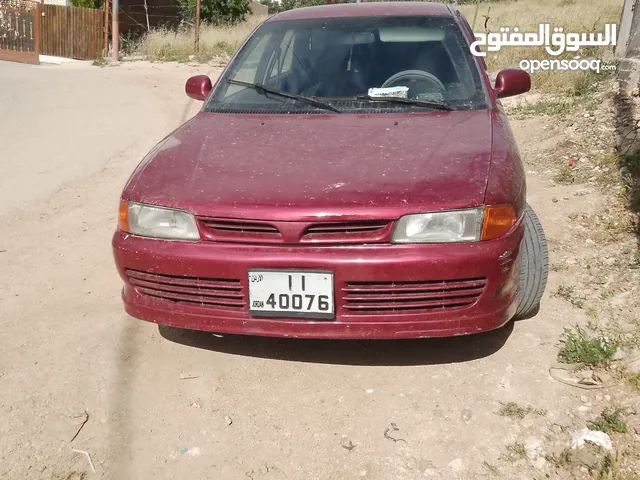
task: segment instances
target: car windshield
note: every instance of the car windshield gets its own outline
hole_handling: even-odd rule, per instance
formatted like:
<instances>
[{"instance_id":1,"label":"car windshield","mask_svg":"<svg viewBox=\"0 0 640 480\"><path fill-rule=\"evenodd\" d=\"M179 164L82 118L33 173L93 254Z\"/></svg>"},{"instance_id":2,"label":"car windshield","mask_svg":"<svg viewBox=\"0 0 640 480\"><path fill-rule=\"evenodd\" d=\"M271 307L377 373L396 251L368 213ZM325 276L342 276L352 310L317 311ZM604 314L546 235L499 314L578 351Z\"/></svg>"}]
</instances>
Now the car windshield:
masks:
<instances>
[{"instance_id":1,"label":"car windshield","mask_svg":"<svg viewBox=\"0 0 640 480\"><path fill-rule=\"evenodd\" d=\"M442 16L371 16L367 17L339 17L298 20L268 21L255 32L229 67L205 106L205 111L244 113L331 113L336 109L343 113L362 113L428 111L439 105L441 110L463 110L488 108L488 98L476 64L461 30L453 18ZM404 97L402 102L381 100L380 94Z\"/></svg>"}]
</instances>

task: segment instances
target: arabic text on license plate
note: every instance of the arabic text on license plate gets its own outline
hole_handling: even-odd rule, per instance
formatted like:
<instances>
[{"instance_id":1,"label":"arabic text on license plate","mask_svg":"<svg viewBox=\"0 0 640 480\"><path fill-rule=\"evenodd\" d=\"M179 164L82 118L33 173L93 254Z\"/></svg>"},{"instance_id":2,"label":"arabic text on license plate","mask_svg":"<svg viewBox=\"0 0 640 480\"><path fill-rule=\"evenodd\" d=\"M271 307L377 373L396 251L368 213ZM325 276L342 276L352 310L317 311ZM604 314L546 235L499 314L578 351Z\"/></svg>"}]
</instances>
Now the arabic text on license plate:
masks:
<instances>
[{"instance_id":1,"label":"arabic text on license plate","mask_svg":"<svg viewBox=\"0 0 640 480\"><path fill-rule=\"evenodd\" d=\"M249 286L249 306L250 313L256 316L273 316L319 318L327 319L334 318L333 274L328 272L283 271L263 270L250 270L248 274Z\"/></svg>"}]
</instances>

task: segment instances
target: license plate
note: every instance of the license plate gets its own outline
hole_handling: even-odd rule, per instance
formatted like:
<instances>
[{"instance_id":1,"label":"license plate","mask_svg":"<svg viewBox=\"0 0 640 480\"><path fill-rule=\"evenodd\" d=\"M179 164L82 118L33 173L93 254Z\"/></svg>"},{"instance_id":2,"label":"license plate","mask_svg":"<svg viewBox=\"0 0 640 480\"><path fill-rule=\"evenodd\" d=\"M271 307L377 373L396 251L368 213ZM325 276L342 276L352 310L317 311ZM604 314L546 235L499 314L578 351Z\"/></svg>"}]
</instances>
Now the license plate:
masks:
<instances>
[{"instance_id":1,"label":"license plate","mask_svg":"<svg viewBox=\"0 0 640 480\"><path fill-rule=\"evenodd\" d=\"M286 271L263 270L250 270L248 274L249 294L249 312L255 316L274 316L330 319L334 318L334 304L333 273L327 272Z\"/></svg>"}]
</instances>

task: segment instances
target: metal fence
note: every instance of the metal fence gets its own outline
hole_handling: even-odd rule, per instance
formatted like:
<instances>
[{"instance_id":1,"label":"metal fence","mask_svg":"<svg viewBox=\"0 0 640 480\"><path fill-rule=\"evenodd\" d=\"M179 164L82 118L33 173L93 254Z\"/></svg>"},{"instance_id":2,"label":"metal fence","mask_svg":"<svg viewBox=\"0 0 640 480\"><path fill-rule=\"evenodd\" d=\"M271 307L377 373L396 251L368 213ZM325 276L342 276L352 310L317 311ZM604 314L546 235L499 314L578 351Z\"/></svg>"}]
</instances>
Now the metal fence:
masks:
<instances>
[{"instance_id":1,"label":"metal fence","mask_svg":"<svg viewBox=\"0 0 640 480\"><path fill-rule=\"evenodd\" d=\"M28 0L0 0L0 60L5 60L35 64L39 63L40 35L40 3Z\"/></svg>"}]
</instances>

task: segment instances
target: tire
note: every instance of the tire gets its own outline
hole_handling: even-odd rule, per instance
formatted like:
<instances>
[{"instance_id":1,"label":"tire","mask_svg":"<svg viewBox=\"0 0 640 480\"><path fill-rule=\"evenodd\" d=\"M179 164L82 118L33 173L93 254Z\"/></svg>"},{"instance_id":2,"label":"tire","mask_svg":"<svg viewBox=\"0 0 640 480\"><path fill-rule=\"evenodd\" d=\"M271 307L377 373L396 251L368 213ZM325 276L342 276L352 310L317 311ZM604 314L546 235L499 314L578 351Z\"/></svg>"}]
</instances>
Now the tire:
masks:
<instances>
[{"instance_id":1,"label":"tire","mask_svg":"<svg viewBox=\"0 0 640 480\"><path fill-rule=\"evenodd\" d=\"M520 274L517 298L518 305L514 319L530 318L538 312L541 299L546 287L548 275L548 250L545 235L541 224L537 216L528 204L525 211L525 231L520 254Z\"/></svg>"}]
</instances>

